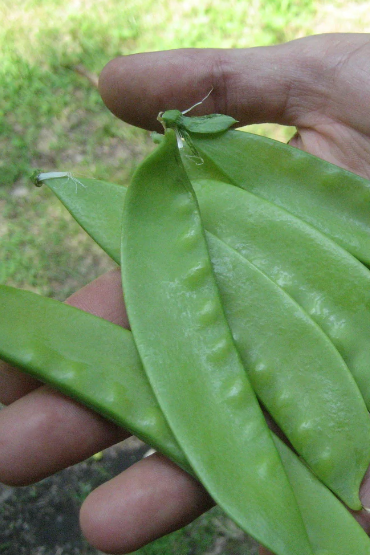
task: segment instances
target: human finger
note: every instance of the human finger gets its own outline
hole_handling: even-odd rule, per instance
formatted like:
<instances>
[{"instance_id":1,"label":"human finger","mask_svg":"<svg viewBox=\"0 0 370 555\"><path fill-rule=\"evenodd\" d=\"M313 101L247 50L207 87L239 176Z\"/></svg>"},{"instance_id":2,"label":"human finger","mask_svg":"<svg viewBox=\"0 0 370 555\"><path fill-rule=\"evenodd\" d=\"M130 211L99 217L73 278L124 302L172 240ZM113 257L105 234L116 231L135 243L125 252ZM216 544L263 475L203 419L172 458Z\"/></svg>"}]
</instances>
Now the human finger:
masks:
<instances>
[{"instance_id":1,"label":"human finger","mask_svg":"<svg viewBox=\"0 0 370 555\"><path fill-rule=\"evenodd\" d=\"M0 482L18 486L31 484L85 459L97 452L127 437L129 434L114 424L101 417L89 409L46 386L41 386L0 411Z\"/></svg>"},{"instance_id":2,"label":"human finger","mask_svg":"<svg viewBox=\"0 0 370 555\"><path fill-rule=\"evenodd\" d=\"M129 325L123 297L120 269L116 269L104 274L75 293L66 300L66 303L74 306L80 309L105 319L113 323L124 327L128 329Z\"/></svg>"},{"instance_id":3,"label":"human finger","mask_svg":"<svg viewBox=\"0 0 370 555\"><path fill-rule=\"evenodd\" d=\"M27 394L31 391L40 386L40 382L34 378L17 369L11 365L3 361L0 361L0 402L5 405L8 405Z\"/></svg>"},{"instance_id":4,"label":"human finger","mask_svg":"<svg viewBox=\"0 0 370 555\"><path fill-rule=\"evenodd\" d=\"M84 502L81 510L80 519L82 530L90 543L100 550L110 553L129 553L154 540L186 525L212 506L213 502L202 486L193 478L163 456L155 454L140 461L118 476L93 491Z\"/></svg>"},{"instance_id":5,"label":"human finger","mask_svg":"<svg viewBox=\"0 0 370 555\"><path fill-rule=\"evenodd\" d=\"M0 443L2 447L0 455L0 481L17 485L31 483L85 458L127 436L128 434L90 410L45 386L39 387L39 383L7 365L2 364L0 374L4 386L1 399L11 404L0 412ZM120 274L119 270L108 273L91 283L68 299L68 303L112 321L117 324L129 326L124 308Z\"/></svg>"},{"instance_id":6,"label":"human finger","mask_svg":"<svg viewBox=\"0 0 370 555\"><path fill-rule=\"evenodd\" d=\"M137 54L120 57L108 63L101 73L99 87L103 100L113 113L128 123L149 129L158 129L157 115L161 111L173 108L184 110L195 104L212 89L212 94L191 113L195 114L216 112L228 114L238 120L240 125L264 122L273 122L300 127L312 126L319 121L348 118L351 125L369 129L369 124L363 116L369 101L370 90L366 90L363 83L363 63L369 55L370 35L362 34L332 34L308 37L277 46L242 49L185 49ZM344 110L349 101L351 110ZM343 66L344 72L338 71Z\"/></svg>"}]
</instances>

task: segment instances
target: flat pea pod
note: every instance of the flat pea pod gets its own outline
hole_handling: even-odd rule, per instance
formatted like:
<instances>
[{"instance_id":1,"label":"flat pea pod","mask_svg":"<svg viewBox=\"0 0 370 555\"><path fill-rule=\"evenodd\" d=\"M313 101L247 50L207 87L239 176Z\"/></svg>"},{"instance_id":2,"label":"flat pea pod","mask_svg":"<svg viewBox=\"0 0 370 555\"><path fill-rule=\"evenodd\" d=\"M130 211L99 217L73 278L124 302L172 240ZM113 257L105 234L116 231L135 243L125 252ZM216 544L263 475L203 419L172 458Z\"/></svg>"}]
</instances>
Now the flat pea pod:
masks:
<instances>
[{"instance_id":1,"label":"flat pea pod","mask_svg":"<svg viewBox=\"0 0 370 555\"><path fill-rule=\"evenodd\" d=\"M73 216L88 234L92 229L94 234L94 239L98 245L102 247L104 251L116 261L120 261L120 234L122 198L122 193L126 193L126 188L122 186L103 181L86 178L75 180L72 176L65 174L64 176L51 179L45 181L63 204L71 204ZM85 193L87 188L88 194ZM65 200L69 197L69 201ZM111 234L108 230L112 230Z\"/></svg>"},{"instance_id":2,"label":"flat pea pod","mask_svg":"<svg viewBox=\"0 0 370 555\"><path fill-rule=\"evenodd\" d=\"M132 431L140 438L159 449L190 473L191 469L166 423L147 379L130 332L93 315L51 299L41 297L33 293L0 285L0 305L2 313L7 314L7 318L0 319L0 357L19 366L29 373L85 404L104 416ZM293 452L274 436L275 445L278 449L301 511L315 555L331 554L340 555L370 555L370 542L365 532L334 495L319 482ZM99 362L104 357L104 367L102 373ZM71 350L67 345L71 338Z\"/></svg>"},{"instance_id":3,"label":"flat pea pod","mask_svg":"<svg viewBox=\"0 0 370 555\"><path fill-rule=\"evenodd\" d=\"M224 313L213 273L195 196L182 164L174 131L170 129L165 134L165 139L137 170L126 195L122 224L122 277L129 320L139 354L155 395L169 425L196 474L213 498L239 526L279 555L312 554L311 549L295 498L268 428L235 346ZM202 319L202 311L211 308L212 318Z\"/></svg>"},{"instance_id":4,"label":"flat pea pod","mask_svg":"<svg viewBox=\"0 0 370 555\"><path fill-rule=\"evenodd\" d=\"M229 322L238 348L259 397L295 447L322 480L330 487L353 509L359 509L358 488L369 463L370 451L370 422L361 396L343 361L324 334L286 294L253 266L228 247L227 230L231 229L233 249L246 238L259 244L256 236L271 220L276 228L269 227L264 237L270 249L271 239L279 229L280 237L284 235L282 211L274 206L271 208L281 216L273 218L265 208L266 202L248 194L232 186L213 182L194 182L205 217L205 224L227 242L220 243L209 231L207 237L213 263L217 262L215 272ZM311 277L313 273L310 254L311 244L306 245L293 228L293 242L298 236L297 253L292 249L293 263L302 256L298 247L303 246L303 256ZM289 250L285 242L277 259L283 263ZM78 202L73 192L71 198L63 187L65 204ZM94 199L95 187L104 187L98 183L89 188L89 195ZM85 212L84 226L89 230L88 212ZM348 255L349 259L366 271L360 263ZM273 268L279 268L274 251ZM332 280L328 280L328 296L330 297ZM204 311L203 318L208 319L212 311ZM332 312L326 318L332 325ZM108 237L113 231L110 226L106 231ZM112 201L110 209L115 210L116 204ZM118 187L123 197L126 190ZM246 232L241 225L250 226ZM81 203L87 203L81 194Z\"/></svg>"},{"instance_id":5,"label":"flat pea pod","mask_svg":"<svg viewBox=\"0 0 370 555\"><path fill-rule=\"evenodd\" d=\"M330 237L363 262L370 264L370 181L293 147L267 138L236 130L230 130L222 134L200 134L189 133L193 146L205 163L197 165L183 156L190 178L209 177L228 182L245 189L278 205L312 225Z\"/></svg>"},{"instance_id":6,"label":"flat pea pod","mask_svg":"<svg viewBox=\"0 0 370 555\"><path fill-rule=\"evenodd\" d=\"M42 181L59 199L78 223L94 240L117 264L121 264L121 227L122 209L127 191L127 187L95 179L79 178L83 187L77 187L71 178L65 177L49 177Z\"/></svg>"},{"instance_id":7,"label":"flat pea pod","mask_svg":"<svg viewBox=\"0 0 370 555\"><path fill-rule=\"evenodd\" d=\"M352 376L340 355L326 335L296 303L284 291L233 249L208 232L207 237L211 258L225 311L234 339L255 392L269 413L278 424L297 451L321 480L330 488L352 509L358 510L362 507L358 494L360 485L370 462L370 420L364 401Z\"/></svg>"},{"instance_id":8,"label":"flat pea pod","mask_svg":"<svg viewBox=\"0 0 370 555\"><path fill-rule=\"evenodd\" d=\"M26 369L28 373L54 386L64 393L77 399L137 435L171 458L175 458L180 467L190 467L172 434L153 396L130 332L101 318L94 317L76 308L31 293L0 284L0 313L8 315L0 320L0 355L2 359ZM143 409L137 412L136 397L143 403ZM141 379L137 380L136 374L140 374Z\"/></svg>"},{"instance_id":9,"label":"flat pea pod","mask_svg":"<svg viewBox=\"0 0 370 555\"><path fill-rule=\"evenodd\" d=\"M206 228L250 261L295 299L326 333L341 354L353 375L369 410L370 408L370 272L365 266L334 242L311 226L275 205L241 189L215 180L199 180L194 183L203 221Z\"/></svg>"}]
</instances>

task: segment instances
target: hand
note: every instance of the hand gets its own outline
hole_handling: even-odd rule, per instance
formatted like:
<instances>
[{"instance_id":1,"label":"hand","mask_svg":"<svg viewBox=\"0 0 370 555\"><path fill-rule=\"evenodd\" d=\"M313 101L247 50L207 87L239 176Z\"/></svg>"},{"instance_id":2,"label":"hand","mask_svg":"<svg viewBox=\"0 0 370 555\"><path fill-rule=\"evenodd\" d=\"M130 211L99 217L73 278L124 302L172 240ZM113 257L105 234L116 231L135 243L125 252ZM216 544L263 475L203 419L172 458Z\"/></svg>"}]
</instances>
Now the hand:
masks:
<instances>
[{"instance_id":1,"label":"hand","mask_svg":"<svg viewBox=\"0 0 370 555\"><path fill-rule=\"evenodd\" d=\"M103 70L100 81L100 91L106 104L114 114L129 123L149 129L159 129L156 116L161 111L173 108L184 110L196 103L213 87L212 93L203 104L195 108L191 115L210 113L224 113L237 119L240 125L267 122L295 126L297 131L290 144L370 179L370 114L368 108L370 101L370 34L333 34L304 38L280 46L237 50L185 50L134 55L113 60ZM370 473L362 485L362 499L365 506L370 506ZM370 531L370 515L364 511L356 517L368 532ZM269 555L268 551L261 548L260 555ZM145 102L138 102L143 97Z\"/></svg>"},{"instance_id":2,"label":"hand","mask_svg":"<svg viewBox=\"0 0 370 555\"><path fill-rule=\"evenodd\" d=\"M197 102L213 87L213 92L203 104L194 110L193 115L216 112L230 114L242 124L270 122L297 126L297 133L290 143L364 176L370 178L370 51L370 34L345 34L310 37L279 46L241 50L184 50L126 56L110 62L103 71L100 80L100 90L106 104L116 115L128 122L149 129L160 129L156 120L158 112L172 108L185 109ZM27 484L42 478L126 437L124 432L78 404L24 376L5 365L0 365L0 401L11 405L0 412L0 480L12 484ZM200 485L160 455L154 455L134 465L121 475L94 491L86 500L81 510L81 525L89 541L104 551L127 553L156 538L186 524L211 506L211 501ZM73 296L68 302L127 327L118 272L113 272L97 280ZM370 480L365 480L362 489L364 505L370 505ZM365 513L358 516L364 527L370 529L370 517Z\"/></svg>"},{"instance_id":3,"label":"hand","mask_svg":"<svg viewBox=\"0 0 370 555\"><path fill-rule=\"evenodd\" d=\"M0 414L0 482L18 486L31 484L62 469L79 462L99 451L126 438L129 434L85 407L29 377L0 361L0 401L8 405ZM155 454L141 461L119 476L98 489L89 497L82 510L82 525L89 539L101 549L110 552L132 552L137 547L171 531L172 527L182 527L211 506L211 500L196 481L162 456ZM68 303L118 324L129 327L123 301L120 271L113 271L96 280L68 299Z\"/></svg>"}]
</instances>

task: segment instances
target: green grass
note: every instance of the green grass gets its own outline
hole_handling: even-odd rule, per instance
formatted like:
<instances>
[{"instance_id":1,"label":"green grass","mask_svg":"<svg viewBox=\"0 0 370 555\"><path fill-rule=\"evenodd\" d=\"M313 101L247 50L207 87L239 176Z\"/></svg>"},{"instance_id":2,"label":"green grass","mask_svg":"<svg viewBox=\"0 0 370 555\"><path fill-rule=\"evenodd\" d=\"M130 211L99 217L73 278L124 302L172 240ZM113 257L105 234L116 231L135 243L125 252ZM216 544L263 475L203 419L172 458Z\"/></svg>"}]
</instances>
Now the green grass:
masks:
<instances>
[{"instance_id":1,"label":"green grass","mask_svg":"<svg viewBox=\"0 0 370 555\"><path fill-rule=\"evenodd\" d=\"M170 0L83 0L3 0L0 5L0 76L2 87L0 107L0 199L2 210L0 218L0 282L32 289L41 293L62 298L110 266L102 254L101 263L97 263L94 248L45 190L34 192L28 178L33 169L71 171L78 175L128 183L134 169L150 148L151 142L147 133L116 120L104 106L96 89L83 77L72 69L79 64L97 75L108 61L117 55L182 47L242 47L281 42L309 32L316 12L315 0L219 0L208 2Z\"/></svg>"},{"instance_id":2,"label":"green grass","mask_svg":"<svg viewBox=\"0 0 370 555\"><path fill-rule=\"evenodd\" d=\"M87 236L65 210L58 200L46 188L42 190L32 187L25 196L19 197L10 196L9 191L0 189L0 209L1 213L0 228L0 282L64 300L69 293L77 288L85 281L90 281L106 270L115 266L93 241Z\"/></svg>"},{"instance_id":3,"label":"green grass","mask_svg":"<svg viewBox=\"0 0 370 555\"><path fill-rule=\"evenodd\" d=\"M116 120L103 105L98 93L87 80L76 73L72 67L80 64L96 75L112 57L139 52L186 47L247 47L275 44L315 32L318 23L326 30L320 18L326 8L341 9L341 0L188 0L3 0L0 4L0 74L2 89L0 103L0 283L7 283L61 299L113 266L108 259L78 227L46 188L35 189L27 179L33 169L68 171L80 175L127 183L134 169L150 148L151 142L147 133ZM141 555L171 555L215 553L251 554L251 548L246 537L238 535L224 516L216 510L183 530L159 540L137 552ZM292 131L272 126L252 126L253 130L284 140ZM359 0L352 5L370 4L369 0ZM364 31L355 19L355 31Z\"/></svg>"}]
</instances>

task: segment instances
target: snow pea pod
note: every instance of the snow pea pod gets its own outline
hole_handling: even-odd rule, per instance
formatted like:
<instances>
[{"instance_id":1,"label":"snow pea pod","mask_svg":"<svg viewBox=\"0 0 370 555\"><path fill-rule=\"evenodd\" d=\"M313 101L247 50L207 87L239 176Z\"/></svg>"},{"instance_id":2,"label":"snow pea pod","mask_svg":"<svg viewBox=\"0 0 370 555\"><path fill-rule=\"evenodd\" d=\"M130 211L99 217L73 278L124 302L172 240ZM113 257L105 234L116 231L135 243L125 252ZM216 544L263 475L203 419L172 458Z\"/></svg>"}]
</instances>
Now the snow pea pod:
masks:
<instances>
[{"instance_id":1,"label":"snow pea pod","mask_svg":"<svg viewBox=\"0 0 370 555\"><path fill-rule=\"evenodd\" d=\"M367 412L358 390L343 361L328 339L304 312L278 287L246 260L207 232L207 240L211 250L211 256L227 316L238 348L259 397L295 447L322 480L338 494L351 508L359 509L358 489L369 462L370 452L370 424ZM254 196L257 205L249 202L247 209L237 196L233 198L236 188L221 183L205 182L203 187L195 182L202 208L206 214L205 223L212 215L211 229L214 221L233 231L238 222L237 213L243 222L246 213L249 223L254 221L258 212L263 218L261 228L265 225L264 201ZM84 196L95 196L95 187L99 188L99 182L81 195L81 202L86 203ZM280 222L275 219L275 229L269 228L270 237L275 236ZM249 234L241 230L241 236L254 237L255 229ZM243 201L247 195L244 191L237 190ZM72 192L72 208L78 201ZM89 229L87 212L83 224ZM71 199L63 187L65 201ZM206 193L209 188L214 198L210 199ZM309 246L304 251L304 256L310 255ZM313 262L308 262L311 276ZM115 204L111 202L111 209L115 210ZM110 226L106 234L113 233ZM234 217L233 225L228 221ZM262 210L256 210L261 203ZM248 210L254 213L250 218ZM79 217L84 211L78 210ZM211 207L207 211L207 201Z\"/></svg>"},{"instance_id":2,"label":"snow pea pod","mask_svg":"<svg viewBox=\"0 0 370 555\"><path fill-rule=\"evenodd\" d=\"M234 250L207 231L207 241L225 312L238 349L256 394L295 448L319 478L341 498L351 509L358 510L362 507L358 494L359 488L370 461L370 420L364 401L352 376L338 352L325 334L285 292Z\"/></svg>"},{"instance_id":3,"label":"snow pea pod","mask_svg":"<svg viewBox=\"0 0 370 555\"><path fill-rule=\"evenodd\" d=\"M304 522L306 526L315 555L338 555L351 554L370 553L370 541L365 533L358 534L356 538L356 546L353 542L355 529L358 524L354 519L348 520L349 513L333 494L327 489L322 484L279 438L275 436L274 440L295 493ZM333 530L332 537L328 537L327 530Z\"/></svg>"},{"instance_id":4,"label":"snow pea pod","mask_svg":"<svg viewBox=\"0 0 370 555\"><path fill-rule=\"evenodd\" d=\"M211 230L220 237L220 229L224 230L229 239L233 236L233 245L240 245L239 252L253 263L294 298L322 328L332 341L349 367L370 411L370 310L370 273L363 265L333 241L291 214L256 196L245 197L237 188L227 188L219 182L194 181L206 229ZM120 185L110 184L109 188L102 181L81 179L88 189L75 191L75 185L72 181L62 178L46 180L46 184L56 193L67 208L82 226L116 262L120 262L119 228L120 209L127 189ZM277 241L276 224L280 224L279 239ZM243 246L239 239L244 236Z\"/></svg>"},{"instance_id":5,"label":"snow pea pod","mask_svg":"<svg viewBox=\"0 0 370 555\"><path fill-rule=\"evenodd\" d=\"M312 552L294 495L260 408L235 346L223 310L213 273L195 196L182 164L174 130L167 130L164 140L137 170L126 195L122 224L122 277L128 314L136 345L145 370L163 413L194 471L215 500L241 527L279 555L308 554Z\"/></svg>"},{"instance_id":6,"label":"snow pea pod","mask_svg":"<svg viewBox=\"0 0 370 555\"><path fill-rule=\"evenodd\" d=\"M121 261L121 227L122 209L127 191L125 186L94 179L78 178L84 187L77 188L73 180L67 177L53 178L49 177L42 181L59 199L78 223L115 262L120 265Z\"/></svg>"},{"instance_id":7,"label":"snow pea pod","mask_svg":"<svg viewBox=\"0 0 370 555\"><path fill-rule=\"evenodd\" d=\"M329 236L363 262L370 264L370 181L293 147L267 138L240 131L231 130L221 134L207 134L201 135L189 132L190 137L194 147L205 163L197 166L184 156L187 170L191 179L201 177L211 177L234 184L268 200L284 208Z\"/></svg>"},{"instance_id":8,"label":"snow pea pod","mask_svg":"<svg viewBox=\"0 0 370 555\"><path fill-rule=\"evenodd\" d=\"M194 184L205 228L214 234L245 257L286 291L322 328L339 351L353 375L367 405L370 410L370 273L365 266L334 242L311 226L271 203L241 189L218 181L200 180Z\"/></svg>"},{"instance_id":9,"label":"snow pea pod","mask_svg":"<svg viewBox=\"0 0 370 555\"><path fill-rule=\"evenodd\" d=\"M44 298L34 293L0 285L0 305L2 313L7 313L7 319L0 319L0 356L38 378L86 404L104 416L128 429L134 430L137 436L163 452L188 472L192 472L172 433L164 422L159 406L150 387L135 346L131 332L95 316L49 298ZM292 451L274 435L274 440L295 493L315 554L355 555L370 555L370 541L364 531L333 494L322 485ZM100 369L99 362L104 356L104 374ZM155 414L157 425L153 427L153 418L147 416ZM70 339L72 348L66 348Z\"/></svg>"},{"instance_id":10,"label":"snow pea pod","mask_svg":"<svg viewBox=\"0 0 370 555\"><path fill-rule=\"evenodd\" d=\"M2 359L26 369L28 373L54 386L64 393L79 400L148 442L167 455L175 459L180 466L188 468L188 464L181 450L173 436L153 396L130 332L103 319L89 315L78 309L44 297L0 284L0 313L8 316L0 320L0 355ZM138 396L144 407L138 414L135 400ZM138 372L143 378L136 380Z\"/></svg>"},{"instance_id":11,"label":"snow pea pod","mask_svg":"<svg viewBox=\"0 0 370 555\"><path fill-rule=\"evenodd\" d=\"M91 229L94 234L94 239L113 260L120 262L120 235L122 196L126 191L125 187L107 182L86 178L75 180L69 173L61 177L44 180L64 205L71 206L71 213L85 231L90 234Z\"/></svg>"}]
</instances>

